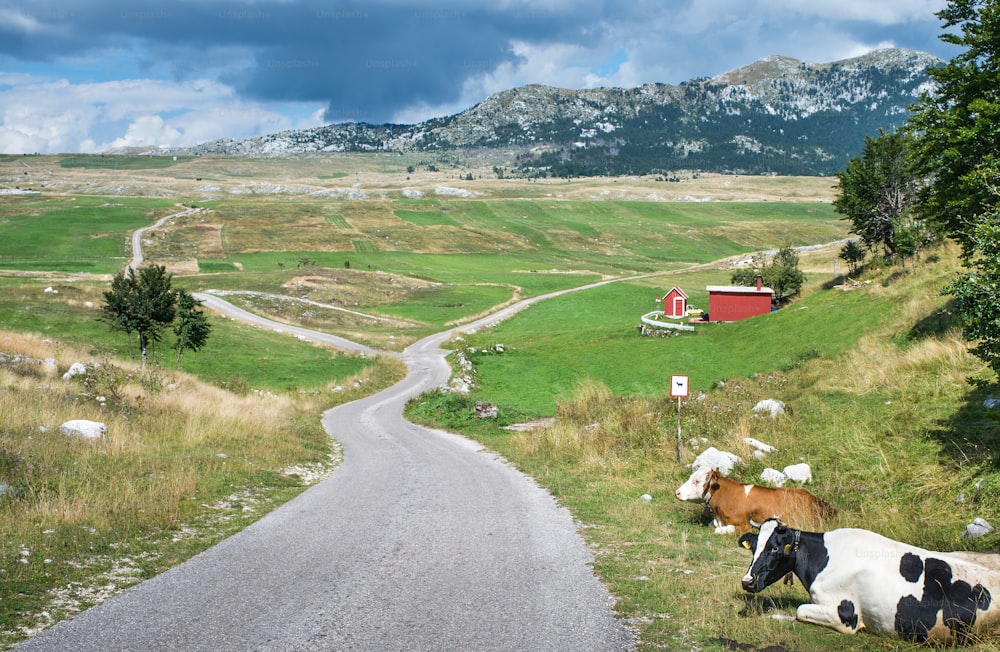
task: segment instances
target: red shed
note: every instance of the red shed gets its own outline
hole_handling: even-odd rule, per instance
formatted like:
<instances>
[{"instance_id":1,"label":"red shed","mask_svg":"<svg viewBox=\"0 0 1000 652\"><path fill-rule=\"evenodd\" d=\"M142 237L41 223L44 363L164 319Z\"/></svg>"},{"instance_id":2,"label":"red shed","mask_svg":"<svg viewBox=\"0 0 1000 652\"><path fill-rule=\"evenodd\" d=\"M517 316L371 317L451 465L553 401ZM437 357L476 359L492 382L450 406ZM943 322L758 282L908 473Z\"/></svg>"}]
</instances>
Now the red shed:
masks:
<instances>
[{"instance_id":1,"label":"red shed","mask_svg":"<svg viewBox=\"0 0 1000 652\"><path fill-rule=\"evenodd\" d=\"M679 287L674 287L662 297L655 299L659 302L662 301L663 305L663 315L668 318L679 319L683 318L687 316L687 296Z\"/></svg>"},{"instance_id":2,"label":"red shed","mask_svg":"<svg viewBox=\"0 0 1000 652\"><path fill-rule=\"evenodd\" d=\"M774 295L773 288L763 287L762 280L759 276L755 287L737 286L708 286L709 300L708 314L711 321L736 321L761 314L765 314L771 311Z\"/></svg>"}]
</instances>

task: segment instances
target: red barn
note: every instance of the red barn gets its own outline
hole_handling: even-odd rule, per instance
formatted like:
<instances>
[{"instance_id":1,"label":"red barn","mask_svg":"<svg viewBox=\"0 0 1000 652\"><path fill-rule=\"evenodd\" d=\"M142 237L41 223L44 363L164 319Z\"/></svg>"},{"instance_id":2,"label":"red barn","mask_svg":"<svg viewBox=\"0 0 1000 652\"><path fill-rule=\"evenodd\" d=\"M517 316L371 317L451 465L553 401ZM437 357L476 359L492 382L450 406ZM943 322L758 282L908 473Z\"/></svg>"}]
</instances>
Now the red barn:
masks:
<instances>
[{"instance_id":1,"label":"red barn","mask_svg":"<svg viewBox=\"0 0 1000 652\"><path fill-rule=\"evenodd\" d=\"M769 313L772 309L774 294L773 288L763 287L761 277L757 276L756 287L736 286L708 286L709 300L708 314L711 321L736 321L757 315Z\"/></svg>"},{"instance_id":2,"label":"red barn","mask_svg":"<svg viewBox=\"0 0 1000 652\"><path fill-rule=\"evenodd\" d=\"M663 305L663 315L668 318L679 319L683 318L687 316L687 296L679 287L674 287L662 297L656 299L658 302L662 301Z\"/></svg>"}]
</instances>

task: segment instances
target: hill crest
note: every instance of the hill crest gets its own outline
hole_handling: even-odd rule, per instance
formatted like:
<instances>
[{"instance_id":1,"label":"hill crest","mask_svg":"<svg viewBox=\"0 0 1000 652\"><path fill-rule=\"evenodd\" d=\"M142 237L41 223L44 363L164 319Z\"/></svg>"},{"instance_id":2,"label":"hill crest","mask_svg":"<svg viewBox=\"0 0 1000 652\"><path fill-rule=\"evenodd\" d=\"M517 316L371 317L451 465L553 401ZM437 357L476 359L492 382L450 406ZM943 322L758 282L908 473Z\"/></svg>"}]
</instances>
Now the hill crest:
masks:
<instances>
[{"instance_id":1,"label":"hill crest","mask_svg":"<svg viewBox=\"0 0 1000 652\"><path fill-rule=\"evenodd\" d=\"M866 136L904 124L910 106L933 85L925 71L944 62L926 53L901 49L882 49L855 58L817 65L776 54L714 77L694 79L677 85L654 83L631 88L568 89L532 84L500 92L459 113L410 125L350 123L287 131L244 140L224 139L189 148L173 149L170 153L260 156L331 152L439 152L463 148L516 151L518 162L512 171L526 176L559 176L662 173L679 168L723 172L826 175L842 169L860 150Z\"/></svg>"}]
</instances>

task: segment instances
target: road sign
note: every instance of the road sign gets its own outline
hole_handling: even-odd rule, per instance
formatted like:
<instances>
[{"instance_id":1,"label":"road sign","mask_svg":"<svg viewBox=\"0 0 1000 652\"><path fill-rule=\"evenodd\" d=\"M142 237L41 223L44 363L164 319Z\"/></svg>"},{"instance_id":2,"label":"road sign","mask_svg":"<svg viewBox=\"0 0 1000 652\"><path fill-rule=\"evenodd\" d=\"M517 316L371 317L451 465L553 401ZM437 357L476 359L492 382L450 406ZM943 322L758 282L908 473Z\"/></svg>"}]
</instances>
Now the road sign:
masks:
<instances>
[{"instance_id":1,"label":"road sign","mask_svg":"<svg viewBox=\"0 0 1000 652\"><path fill-rule=\"evenodd\" d=\"M687 397L689 393L688 386L688 376L684 375L671 375L670 392L670 397Z\"/></svg>"}]
</instances>

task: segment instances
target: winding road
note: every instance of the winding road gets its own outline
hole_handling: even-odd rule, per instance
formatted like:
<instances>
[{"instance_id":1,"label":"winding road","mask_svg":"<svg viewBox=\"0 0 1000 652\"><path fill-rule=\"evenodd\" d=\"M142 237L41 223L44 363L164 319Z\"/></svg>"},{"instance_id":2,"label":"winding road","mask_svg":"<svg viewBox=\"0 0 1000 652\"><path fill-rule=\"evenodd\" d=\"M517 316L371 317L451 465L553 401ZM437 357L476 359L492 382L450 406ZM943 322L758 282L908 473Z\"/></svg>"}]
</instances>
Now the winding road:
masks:
<instances>
[{"instance_id":1,"label":"winding road","mask_svg":"<svg viewBox=\"0 0 1000 652\"><path fill-rule=\"evenodd\" d=\"M24 651L200 650L211 651L486 651L490 650L600 652L633 649L633 635L613 613L613 599L591 570L592 555L581 538L571 514L529 478L467 438L410 424L401 417L406 400L445 383L451 373L440 345L458 331L467 332L484 327L559 292L526 300L474 323L419 340L401 354L409 372L403 381L381 393L328 410L321 419L326 431L343 444L344 460L332 475L236 535L189 560L23 642L16 649ZM367 355L378 352L341 338L273 322L241 310L214 295L198 293L205 305L232 317Z\"/></svg>"}]
</instances>

